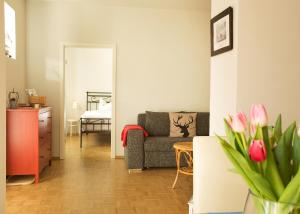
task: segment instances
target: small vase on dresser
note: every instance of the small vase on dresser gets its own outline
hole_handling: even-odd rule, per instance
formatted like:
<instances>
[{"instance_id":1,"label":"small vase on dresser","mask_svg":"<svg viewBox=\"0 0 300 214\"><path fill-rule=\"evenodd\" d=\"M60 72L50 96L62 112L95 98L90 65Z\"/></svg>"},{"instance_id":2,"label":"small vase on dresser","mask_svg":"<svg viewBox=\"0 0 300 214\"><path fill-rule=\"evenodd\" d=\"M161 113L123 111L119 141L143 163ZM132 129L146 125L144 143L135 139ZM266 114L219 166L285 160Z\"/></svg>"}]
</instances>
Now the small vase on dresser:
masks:
<instances>
[{"instance_id":1,"label":"small vase on dresser","mask_svg":"<svg viewBox=\"0 0 300 214\"><path fill-rule=\"evenodd\" d=\"M6 113L7 119L6 118L7 124L6 123L7 131L7 147L6 151L7 159L6 163L7 175L11 176L16 175L35 175L35 183L39 183L39 174L47 165L51 166L51 159L52 153L51 149L52 141L52 108L50 107L38 108L40 109L28 108L7 109Z\"/></svg>"}]
</instances>

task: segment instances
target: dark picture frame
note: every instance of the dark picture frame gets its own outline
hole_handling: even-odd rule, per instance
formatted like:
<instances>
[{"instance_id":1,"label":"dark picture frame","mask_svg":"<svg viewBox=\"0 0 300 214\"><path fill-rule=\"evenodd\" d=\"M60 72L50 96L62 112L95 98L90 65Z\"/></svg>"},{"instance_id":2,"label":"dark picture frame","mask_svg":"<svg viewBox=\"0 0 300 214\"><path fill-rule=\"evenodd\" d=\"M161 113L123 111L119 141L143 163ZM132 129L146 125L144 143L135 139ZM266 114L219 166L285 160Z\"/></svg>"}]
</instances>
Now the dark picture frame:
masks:
<instances>
[{"instance_id":1,"label":"dark picture frame","mask_svg":"<svg viewBox=\"0 0 300 214\"><path fill-rule=\"evenodd\" d=\"M214 56L228 51L233 49L233 7L229 7L211 19L210 23L211 39L211 56Z\"/></svg>"}]
</instances>

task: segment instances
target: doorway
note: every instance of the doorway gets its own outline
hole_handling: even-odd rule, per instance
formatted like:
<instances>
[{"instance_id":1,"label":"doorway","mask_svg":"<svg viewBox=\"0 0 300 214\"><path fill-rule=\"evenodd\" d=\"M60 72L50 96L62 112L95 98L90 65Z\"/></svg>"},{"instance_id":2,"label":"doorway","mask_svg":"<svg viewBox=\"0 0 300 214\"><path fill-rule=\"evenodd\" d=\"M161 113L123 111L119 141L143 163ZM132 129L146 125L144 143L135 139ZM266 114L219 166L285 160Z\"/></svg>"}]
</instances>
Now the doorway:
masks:
<instances>
[{"instance_id":1,"label":"doorway","mask_svg":"<svg viewBox=\"0 0 300 214\"><path fill-rule=\"evenodd\" d=\"M62 59L63 82L61 90L60 135L60 158L64 159L65 156L66 142L70 135L78 134L77 141L79 150L82 141L83 147L88 146L88 136L106 132L110 132L110 154L111 158L115 158L115 113L116 61L116 50L115 45L111 44L100 45L64 44L62 48ZM95 115L101 115L91 119ZM110 116L109 116L108 109L110 109Z\"/></svg>"}]
</instances>

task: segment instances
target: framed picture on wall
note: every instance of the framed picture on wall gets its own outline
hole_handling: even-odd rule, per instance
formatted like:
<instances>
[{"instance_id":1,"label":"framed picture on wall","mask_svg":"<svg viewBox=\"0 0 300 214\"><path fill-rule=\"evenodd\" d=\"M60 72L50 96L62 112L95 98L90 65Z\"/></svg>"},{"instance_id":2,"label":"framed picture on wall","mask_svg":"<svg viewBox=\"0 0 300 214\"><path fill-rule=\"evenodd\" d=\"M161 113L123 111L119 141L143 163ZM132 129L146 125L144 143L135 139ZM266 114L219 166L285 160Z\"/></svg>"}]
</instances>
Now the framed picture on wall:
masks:
<instances>
[{"instance_id":1,"label":"framed picture on wall","mask_svg":"<svg viewBox=\"0 0 300 214\"><path fill-rule=\"evenodd\" d=\"M211 56L214 56L228 51L233 49L233 7L229 7L213 18L211 20Z\"/></svg>"}]
</instances>

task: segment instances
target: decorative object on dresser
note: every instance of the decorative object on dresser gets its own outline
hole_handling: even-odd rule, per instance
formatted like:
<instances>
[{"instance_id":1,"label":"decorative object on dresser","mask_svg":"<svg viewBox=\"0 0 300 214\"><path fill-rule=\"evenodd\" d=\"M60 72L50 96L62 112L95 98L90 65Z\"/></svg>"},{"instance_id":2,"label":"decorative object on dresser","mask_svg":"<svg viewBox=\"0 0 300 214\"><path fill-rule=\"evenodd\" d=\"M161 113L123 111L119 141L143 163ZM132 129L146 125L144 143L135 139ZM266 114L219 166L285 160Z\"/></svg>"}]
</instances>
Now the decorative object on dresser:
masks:
<instances>
[{"instance_id":1,"label":"decorative object on dresser","mask_svg":"<svg viewBox=\"0 0 300 214\"><path fill-rule=\"evenodd\" d=\"M39 183L39 174L47 165L51 166L52 126L52 107L46 107L44 108L37 109L31 108L27 108L7 109L6 113L7 119L7 160L6 164L7 168L7 175L11 176L16 175L35 175L35 183Z\"/></svg>"},{"instance_id":2,"label":"decorative object on dresser","mask_svg":"<svg viewBox=\"0 0 300 214\"><path fill-rule=\"evenodd\" d=\"M19 93L17 92L13 89L13 91L10 91L8 95L9 103L9 108L13 109L16 108L17 108L18 104L19 97Z\"/></svg>"},{"instance_id":3,"label":"decorative object on dresser","mask_svg":"<svg viewBox=\"0 0 300 214\"><path fill-rule=\"evenodd\" d=\"M25 91L28 96L28 101L29 105L35 108L40 108L40 106L45 106L46 104L46 97L44 96L38 96L38 95L35 89L25 89Z\"/></svg>"},{"instance_id":4,"label":"decorative object on dresser","mask_svg":"<svg viewBox=\"0 0 300 214\"><path fill-rule=\"evenodd\" d=\"M46 104L46 97L44 96L29 96L28 99L28 101L30 105L31 106L35 108L39 108L41 106L45 106Z\"/></svg>"}]
</instances>

